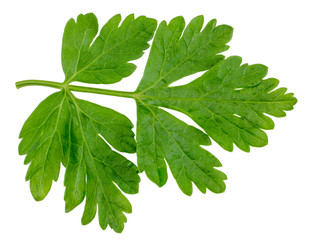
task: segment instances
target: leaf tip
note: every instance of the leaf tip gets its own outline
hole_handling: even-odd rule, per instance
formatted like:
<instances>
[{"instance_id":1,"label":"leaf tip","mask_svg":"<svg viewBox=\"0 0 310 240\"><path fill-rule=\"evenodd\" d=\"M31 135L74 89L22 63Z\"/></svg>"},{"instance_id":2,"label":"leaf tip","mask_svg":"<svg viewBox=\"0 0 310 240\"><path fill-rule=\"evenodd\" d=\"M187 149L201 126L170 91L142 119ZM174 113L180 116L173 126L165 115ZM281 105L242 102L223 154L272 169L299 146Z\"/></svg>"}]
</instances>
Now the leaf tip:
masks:
<instances>
[{"instance_id":1,"label":"leaf tip","mask_svg":"<svg viewBox=\"0 0 310 240\"><path fill-rule=\"evenodd\" d=\"M95 211L91 213L88 212L84 210L84 211L83 215L81 219L81 223L83 226L87 225L95 218L96 212L97 211Z\"/></svg>"},{"instance_id":2,"label":"leaf tip","mask_svg":"<svg viewBox=\"0 0 310 240\"><path fill-rule=\"evenodd\" d=\"M202 24L204 21L204 16L203 15L199 15L195 17L194 17L191 22L195 21L196 22L200 22Z\"/></svg>"},{"instance_id":3,"label":"leaf tip","mask_svg":"<svg viewBox=\"0 0 310 240\"><path fill-rule=\"evenodd\" d=\"M223 181L222 184L220 184L217 190L218 191L216 191L213 193L219 194L225 192L226 189L226 185Z\"/></svg>"},{"instance_id":4,"label":"leaf tip","mask_svg":"<svg viewBox=\"0 0 310 240\"><path fill-rule=\"evenodd\" d=\"M233 65L240 66L240 65L242 62L242 57L235 55L229 57L224 61L226 62Z\"/></svg>"},{"instance_id":5,"label":"leaf tip","mask_svg":"<svg viewBox=\"0 0 310 240\"><path fill-rule=\"evenodd\" d=\"M218 46L226 45L232 38L233 34L233 29L231 26L227 25L220 25L216 27L215 27L212 32L210 36L210 41L213 45Z\"/></svg>"},{"instance_id":6,"label":"leaf tip","mask_svg":"<svg viewBox=\"0 0 310 240\"><path fill-rule=\"evenodd\" d=\"M165 177L159 177L158 183L157 181L156 183L159 188L160 188L164 186L167 182L167 179L169 178Z\"/></svg>"},{"instance_id":7,"label":"leaf tip","mask_svg":"<svg viewBox=\"0 0 310 240\"><path fill-rule=\"evenodd\" d=\"M74 208L73 204L70 204L67 200L65 203L65 213L67 213L71 212Z\"/></svg>"},{"instance_id":8,"label":"leaf tip","mask_svg":"<svg viewBox=\"0 0 310 240\"><path fill-rule=\"evenodd\" d=\"M204 31L211 30L213 30L215 27L217 23L217 20L215 19L213 19L209 21L204 29Z\"/></svg>"},{"instance_id":9,"label":"leaf tip","mask_svg":"<svg viewBox=\"0 0 310 240\"><path fill-rule=\"evenodd\" d=\"M39 190L37 191L33 189L31 189L31 193L35 201L39 202L43 200L44 200L44 199L47 195L48 194L44 192Z\"/></svg>"},{"instance_id":10,"label":"leaf tip","mask_svg":"<svg viewBox=\"0 0 310 240\"><path fill-rule=\"evenodd\" d=\"M179 28L184 29L185 25L185 20L183 16L178 16L174 18L170 21L169 25L174 27L174 28L178 27Z\"/></svg>"}]
</instances>

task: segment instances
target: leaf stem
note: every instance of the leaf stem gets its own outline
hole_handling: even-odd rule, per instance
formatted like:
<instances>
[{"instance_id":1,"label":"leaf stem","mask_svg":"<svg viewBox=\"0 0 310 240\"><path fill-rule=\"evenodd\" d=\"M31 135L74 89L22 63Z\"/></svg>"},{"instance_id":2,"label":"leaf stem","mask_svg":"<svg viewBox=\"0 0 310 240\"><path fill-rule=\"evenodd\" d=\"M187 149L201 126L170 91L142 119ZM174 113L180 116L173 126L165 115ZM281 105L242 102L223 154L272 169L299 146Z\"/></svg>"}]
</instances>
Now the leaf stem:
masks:
<instances>
[{"instance_id":1,"label":"leaf stem","mask_svg":"<svg viewBox=\"0 0 310 240\"><path fill-rule=\"evenodd\" d=\"M114 90L102 89L89 87L85 87L73 85L69 85L67 86L69 90L79 92L85 92L98 94L115 96L119 97L132 98L137 98L137 94L133 92L120 91Z\"/></svg>"},{"instance_id":2,"label":"leaf stem","mask_svg":"<svg viewBox=\"0 0 310 240\"><path fill-rule=\"evenodd\" d=\"M43 80L26 80L22 81L16 82L16 87L17 89L28 86L43 86L55 88L60 89L63 87L63 84L61 83L49 81Z\"/></svg>"},{"instance_id":3,"label":"leaf stem","mask_svg":"<svg viewBox=\"0 0 310 240\"><path fill-rule=\"evenodd\" d=\"M17 89L28 86L42 86L55 88L60 89L66 89L71 91L82 92L98 94L115 96L119 97L132 98L136 99L138 98L138 94L134 92L129 92L113 90L104 89L89 87L70 85L63 83L49 81L41 80L26 80L22 81L16 82L16 87Z\"/></svg>"}]
</instances>

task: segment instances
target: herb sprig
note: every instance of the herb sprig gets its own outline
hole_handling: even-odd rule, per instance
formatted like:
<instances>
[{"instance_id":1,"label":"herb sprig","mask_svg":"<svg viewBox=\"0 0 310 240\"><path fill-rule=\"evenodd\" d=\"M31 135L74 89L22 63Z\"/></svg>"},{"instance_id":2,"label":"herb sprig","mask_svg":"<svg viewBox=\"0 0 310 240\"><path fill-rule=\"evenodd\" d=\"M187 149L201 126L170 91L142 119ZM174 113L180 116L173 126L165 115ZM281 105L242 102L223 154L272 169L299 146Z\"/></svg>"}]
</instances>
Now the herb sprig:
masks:
<instances>
[{"instance_id":1,"label":"herb sprig","mask_svg":"<svg viewBox=\"0 0 310 240\"><path fill-rule=\"evenodd\" d=\"M232 27L225 25L216 26L216 20L212 20L203 27L203 16L197 16L187 26L182 16L174 18L168 24L164 21L157 27L156 20L142 16L136 18L132 15L127 16L122 23L120 15L113 16L98 32L98 22L94 14L90 13L85 15L79 15L77 21L70 19L65 27L62 46L62 66L66 77L63 83L40 80L26 80L15 83L17 88L36 85L55 88L60 90L44 99L26 121L20 134L19 154L26 155L25 164L30 164L25 179L30 181L31 193L36 201L43 200L50 190L53 181L57 181L61 165L65 167L65 192L66 212L70 211L87 199L81 224L88 224L94 219L98 208L99 222L102 229L106 229L108 225L117 232L122 232L127 217L123 214L132 212L132 206L123 193L137 194L140 180L138 173L144 171L149 179L161 187L167 182L167 164L181 190L188 195L192 194L194 183L201 192L205 193L207 189L215 193L222 193L225 189L226 175L217 169L222 163L201 145L209 146L212 139L227 151L233 151L233 145L246 152L250 151L250 147L261 147L267 144L266 130L274 128L274 122L268 115L276 117L285 117L285 111L292 110L297 101L291 93L286 93L286 88L276 88L279 81L273 78L265 78L267 74L267 67L260 64L241 64L242 60L238 55L227 58L220 54L229 48L227 44L232 38ZM76 98L72 92L84 92L130 98L135 99L137 106L137 136L132 132L133 124L126 116L109 108ZM72 85L75 81L93 84L110 84L115 83L132 74L137 67L130 61L140 58L148 46L157 28L143 76L136 91L132 92L119 91ZM189 125L162 109L162 107L176 110L185 114L195 121L204 131ZM204 71L200 77L185 85L174 87L168 86L181 78ZM137 153L138 167L120 153Z\"/></svg>"}]
</instances>

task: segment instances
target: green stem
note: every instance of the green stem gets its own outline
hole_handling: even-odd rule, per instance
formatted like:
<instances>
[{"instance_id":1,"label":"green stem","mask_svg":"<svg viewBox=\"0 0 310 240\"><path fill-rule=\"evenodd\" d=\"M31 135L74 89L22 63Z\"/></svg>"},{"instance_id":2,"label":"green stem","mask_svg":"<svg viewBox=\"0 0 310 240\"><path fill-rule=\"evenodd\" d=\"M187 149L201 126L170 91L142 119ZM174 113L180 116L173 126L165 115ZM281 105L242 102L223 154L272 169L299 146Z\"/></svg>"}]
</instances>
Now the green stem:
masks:
<instances>
[{"instance_id":1,"label":"green stem","mask_svg":"<svg viewBox=\"0 0 310 240\"><path fill-rule=\"evenodd\" d=\"M129 92L113 90L103 89L88 87L79 86L73 85L69 85L62 83L55 82L42 80L26 80L22 81L16 82L16 87L17 89L28 86L42 86L55 88L60 89L64 88L69 90L72 91L80 92L93 93L98 94L115 96L129 98L134 98L134 99L138 98L138 94L133 92Z\"/></svg>"},{"instance_id":2,"label":"green stem","mask_svg":"<svg viewBox=\"0 0 310 240\"><path fill-rule=\"evenodd\" d=\"M73 85L68 85L68 89L72 91L81 92L93 93L98 94L115 96L119 97L132 98L137 98L137 94L133 92L129 92L113 90L103 89L89 87L85 87Z\"/></svg>"},{"instance_id":3,"label":"green stem","mask_svg":"<svg viewBox=\"0 0 310 240\"><path fill-rule=\"evenodd\" d=\"M26 80L22 81L16 82L16 87L17 89L28 86L43 86L55 88L60 89L63 87L63 84L61 83L49 81L41 80Z\"/></svg>"}]
</instances>

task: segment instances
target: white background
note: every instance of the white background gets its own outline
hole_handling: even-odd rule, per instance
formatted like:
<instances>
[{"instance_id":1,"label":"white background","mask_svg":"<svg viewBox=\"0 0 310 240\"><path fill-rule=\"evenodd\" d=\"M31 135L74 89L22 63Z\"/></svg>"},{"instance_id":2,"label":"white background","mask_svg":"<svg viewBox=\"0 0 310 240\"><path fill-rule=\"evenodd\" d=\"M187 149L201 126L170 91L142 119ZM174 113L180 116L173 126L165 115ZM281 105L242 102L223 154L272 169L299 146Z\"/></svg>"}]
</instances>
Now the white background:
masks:
<instances>
[{"instance_id":1,"label":"white background","mask_svg":"<svg viewBox=\"0 0 310 240\"><path fill-rule=\"evenodd\" d=\"M260 240L289 239L310 240L310 189L309 185L310 167L309 147L310 77L309 70L310 22L308 1L260 0L250 1L232 0L174 1L164 0L140 1L136 0L124 1L79 1L75 0L65 1L0 1L0 79L1 83L0 100L1 113L0 122L0 147L1 153L0 180L0 239L93 239L130 239L141 240L165 239ZM128 221L122 234L114 233L109 227L105 232L100 229L97 218L90 224L84 227L80 224L84 203L70 213L64 214L63 187L63 168L58 182L53 184L52 189L46 199L41 202L35 202L30 193L29 182L24 181L27 166L23 165L24 156L18 156L17 148L19 143L18 135L23 123L39 102L55 90L41 87L31 87L15 90L15 81L27 79L40 79L60 81L64 79L60 61L62 33L66 22L70 18L86 12L94 12L97 16L101 27L114 14L121 13L123 17L131 13L168 21L175 16L182 15L188 23L193 16L204 14L206 22L217 17L219 25L224 23L234 27L234 36L230 44L231 48L224 55L241 55L244 62L266 64L269 68L268 77L280 78L280 86L288 87L289 92L294 92L299 101L293 111L287 113L287 117L275 120L276 126L274 130L268 131L269 145L263 148L252 148L251 153L244 153L237 149L232 153L227 152L215 144L207 148L224 163L222 169L228 176L226 192L218 195L208 192L204 196L196 189L191 197L185 196L178 188L170 173L168 182L163 188L159 188L152 183L142 174L139 195L127 195L133 206L133 213L127 215ZM135 105L133 100L89 94L77 94L77 96L115 109L125 114L136 124ZM135 62L138 68L132 76L117 84L103 87L121 90L134 90L141 78L148 51L143 58ZM128 158L136 163L136 156L128 153Z\"/></svg>"}]
</instances>

